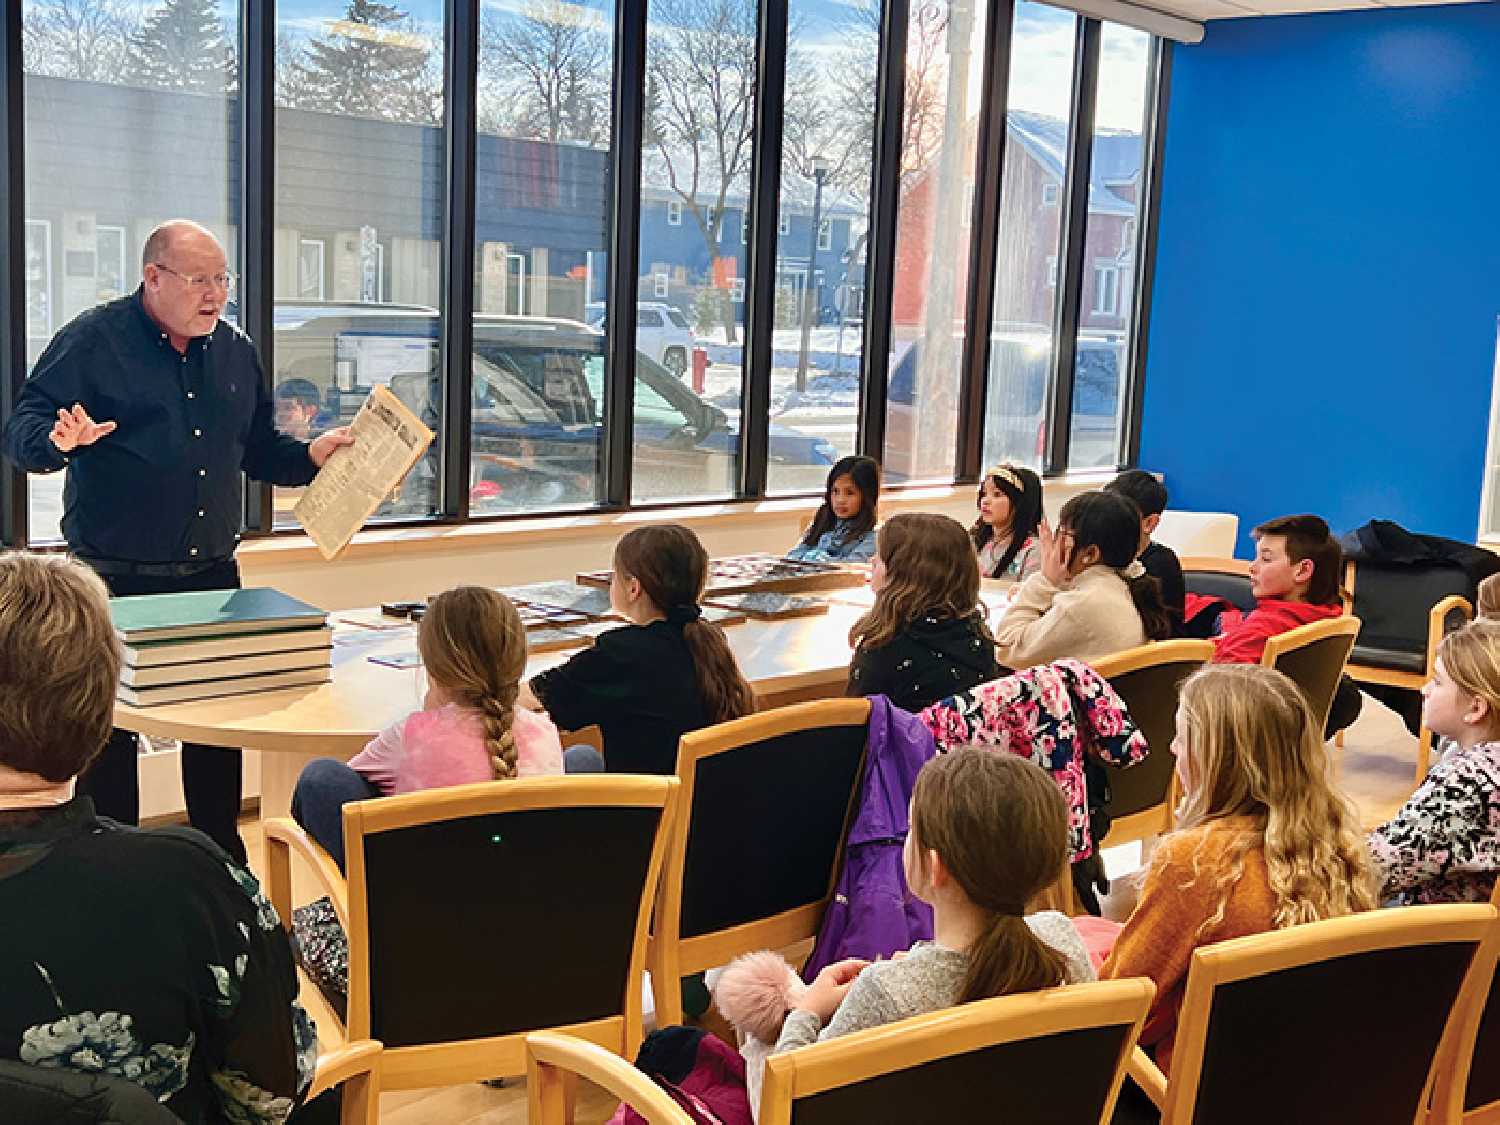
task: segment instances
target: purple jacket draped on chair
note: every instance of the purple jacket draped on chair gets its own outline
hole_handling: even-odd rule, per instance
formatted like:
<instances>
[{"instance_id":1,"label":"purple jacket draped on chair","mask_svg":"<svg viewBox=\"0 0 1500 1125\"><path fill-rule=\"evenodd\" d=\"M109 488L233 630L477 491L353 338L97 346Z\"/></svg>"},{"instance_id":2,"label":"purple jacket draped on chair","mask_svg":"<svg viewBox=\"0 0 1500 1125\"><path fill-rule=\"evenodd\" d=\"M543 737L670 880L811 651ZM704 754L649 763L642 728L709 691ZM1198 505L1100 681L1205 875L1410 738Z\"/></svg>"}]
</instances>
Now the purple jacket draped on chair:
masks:
<instances>
[{"instance_id":1,"label":"purple jacket draped on chair","mask_svg":"<svg viewBox=\"0 0 1500 1125\"><path fill-rule=\"evenodd\" d=\"M909 827L908 816L911 793L921 766L937 753L933 737L917 717L896 707L883 694L872 696L865 766L855 812L849 828L841 870L813 951L803 971L810 981L823 966L850 957L887 957L933 935L931 908L909 894L902 869L902 850Z\"/></svg>"}]
</instances>

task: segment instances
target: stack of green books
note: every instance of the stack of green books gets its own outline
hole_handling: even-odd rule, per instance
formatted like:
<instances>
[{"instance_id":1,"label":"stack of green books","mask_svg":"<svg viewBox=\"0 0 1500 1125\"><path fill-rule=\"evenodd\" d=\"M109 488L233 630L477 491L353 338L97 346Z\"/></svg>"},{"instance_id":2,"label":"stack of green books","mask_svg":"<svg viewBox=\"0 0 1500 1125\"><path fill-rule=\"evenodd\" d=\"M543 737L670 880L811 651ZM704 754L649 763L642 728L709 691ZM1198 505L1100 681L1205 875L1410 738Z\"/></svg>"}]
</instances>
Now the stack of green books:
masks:
<instances>
[{"instance_id":1,"label":"stack of green books","mask_svg":"<svg viewBox=\"0 0 1500 1125\"><path fill-rule=\"evenodd\" d=\"M111 599L111 614L124 654L118 698L139 707L325 683L331 678L332 631L324 611L268 587L120 597Z\"/></svg>"}]
</instances>

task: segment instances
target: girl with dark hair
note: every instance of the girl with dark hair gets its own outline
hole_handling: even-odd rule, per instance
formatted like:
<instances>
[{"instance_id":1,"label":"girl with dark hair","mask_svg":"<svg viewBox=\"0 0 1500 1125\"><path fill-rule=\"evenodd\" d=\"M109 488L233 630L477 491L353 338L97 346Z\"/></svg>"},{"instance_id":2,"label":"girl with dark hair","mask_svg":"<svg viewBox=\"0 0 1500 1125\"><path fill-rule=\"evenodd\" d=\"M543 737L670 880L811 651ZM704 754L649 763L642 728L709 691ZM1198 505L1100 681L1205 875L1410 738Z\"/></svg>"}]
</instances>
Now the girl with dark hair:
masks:
<instances>
[{"instance_id":1,"label":"girl with dark hair","mask_svg":"<svg viewBox=\"0 0 1500 1125\"><path fill-rule=\"evenodd\" d=\"M1041 523L1042 568L1020 586L1015 599L995 630L998 659L1011 668L1020 669L1065 658L1090 660L1170 635L1170 619L1162 603L1159 587L1136 559L1141 533L1141 516L1133 501L1114 493L1095 491L1076 496L1062 508L1056 533Z\"/></svg>"},{"instance_id":2,"label":"girl with dark hair","mask_svg":"<svg viewBox=\"0 0 1500 1125\"><path fill-rule=\"evenodd\" d=\"M1037 533L1043 518L1043 492L1041 480L1033 471L1021 466L1002 464L990 469L982 480L977 497L978 517L969 532L978 560L981 577L1023 580L1038 570L1041 564L1041 553Z\"/></svg>"},{"instance_id":3,"label":"girl with dark hair","mask_svg":"<svg viewBox=\"0 0 1500 1125\"><path fill-rule=\"evenodd\" d=\"M1067 810L1060 790L1041 768L1020 756L965 747L929 760L917 777L911 804L911 827L903 849L903 872L912 894L933 907L934 941L917 943L903 958L871 964L854 959L825 967L786 1017L774 1053L963 1003L1095 979L1086 949L1068 917L1054 910L1027 914L1026 906L1059 878L1067 862Z\"/></svg>"},{"instance_id":4,"label":"girl with dark hair","mask_svg":"<svg viewBox=\"0 0 1500 1125\"><path fill-rule=\"evenodd\" d=\"M796 561L815 562L866 562L875 551L875 533L880 482L880 466L873 459L861 456L841 458L831 469L827 478L824 501L800 542L787 552L787 557Z\"/></svg>"},{"instance_id":5,"label":"girl with dark hair","mask_svg":"<svg viewBox=\"0 0 1500 1125\"><path fill-rule=\"evenodd\" d=\"M979 594L979 572L964 527L947 516L929 513L901 513L893 517L879 530L870 583L876 595L874 606L851 628L850 643L854 650L846 695L884 694L898 707L915 712L945 697L1001 675Z\"/></svg>"},{"instance_id":6,"label":"girl with dark hair","mask_svg":"<svg viewBox=\"0 0 1500 1125\"><path fill-rule=\"evenodd\" d=\"M593 647L578 653L564 664L533 677L521 697L522 705L546 710L561 730L575 730L596 724L602 731L606 769L619 773L674 774L679 740L683 733L743 716L755 710L755 695L741 673L721 628L703 619L698 603L707 582L708 555L693 531L679 524L638 527L623 537L615 548L610 595L612 609L632 623L599 635Z\"/></svg>"}]
</instances>

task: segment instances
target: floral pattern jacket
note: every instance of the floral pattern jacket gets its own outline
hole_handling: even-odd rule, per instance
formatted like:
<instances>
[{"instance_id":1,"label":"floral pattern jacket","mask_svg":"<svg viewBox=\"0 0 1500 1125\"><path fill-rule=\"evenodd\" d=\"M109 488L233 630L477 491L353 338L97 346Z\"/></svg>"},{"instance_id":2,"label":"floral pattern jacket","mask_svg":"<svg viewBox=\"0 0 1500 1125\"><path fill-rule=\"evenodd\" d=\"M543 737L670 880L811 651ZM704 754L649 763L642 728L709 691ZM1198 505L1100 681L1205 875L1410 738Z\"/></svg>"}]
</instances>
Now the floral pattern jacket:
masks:
<instances>
[{"instance_id":1,"label":"floral pattern jacket","mask_svg":"<svg viewBox=\"0 0 1500 1125\"><path fill-rule=\"evenodd\" d=\"M1068 659L1027 669L936 702L918 716L933 734L940 752L968 745L991 746L1030 758L1050 772L1068 800L1071 856L1075 864L1093 854L1084 763L1087 752L1116 767L1129 767L1144 759L1148 752L1147 740L1131 720L1125 705L1109 683L1083 662Z\"/></svg>"},{"instance_id":2,"label":"floral pattern jacket","mask_svg":"<svg viewBox=\"0 0 1500 1125\"><path fill-rule=\"evenodd\" d=\"M1454 745L1433 767L1424 781L1391 820L1369 835L1370 849L1382 878L1383 895L1404 904L1489 901L1500 869L1500 742L1486 742L1465 750Z\"/></svg>"},{"instance_id":3,"label":"floral pattern jacket","mask_svg":"<svg viewBox=\"0 0 1500 1125\"><path fill-rule=\"evenodd\" d=\"M310 1082L316 1055L315 1028L296 1001L298 984L287 937L255 879L200 833L184 829L139 830L97 818L89 798L79 797L53 811L0 814L0 1056L37 1066L111 1075L139 1083L182 1121L262 1125L285 1122Z\"/></svg>"}]
</instances>

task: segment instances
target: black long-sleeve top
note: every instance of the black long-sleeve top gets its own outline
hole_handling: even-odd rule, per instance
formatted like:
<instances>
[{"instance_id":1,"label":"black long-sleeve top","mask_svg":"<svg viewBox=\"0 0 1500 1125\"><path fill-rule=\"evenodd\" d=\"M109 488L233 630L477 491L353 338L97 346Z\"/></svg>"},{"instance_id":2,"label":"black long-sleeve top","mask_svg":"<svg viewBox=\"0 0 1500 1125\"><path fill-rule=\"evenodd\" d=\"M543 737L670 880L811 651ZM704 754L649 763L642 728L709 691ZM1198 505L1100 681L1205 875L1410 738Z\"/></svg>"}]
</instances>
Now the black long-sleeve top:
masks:
<instances>
[{"instance_id":1,"label":"black long-sleeve top","mask_svg":"<svg viewBox=\"0 0 1500 1125\"><path fill-rule=\"evenodd\" d=\"M8 457L28 472L47 473L68 468L61 530L72 551L86 559L149 563L186 563L224 559L233 554L242 522L242 472L256 479L288 486L305 485L316 473L305 444L275 430L273 401L264 388L260 364L249 338L222 320L209 335L192 339L180 354L145 310L140 288L133 294L86 311L58 332L39 359L4 429L3 448ZM92 444L62 455L48 437L60 410L77 403L97 422L115 420L118 429Z\"/></svg>"}]
</instances>

